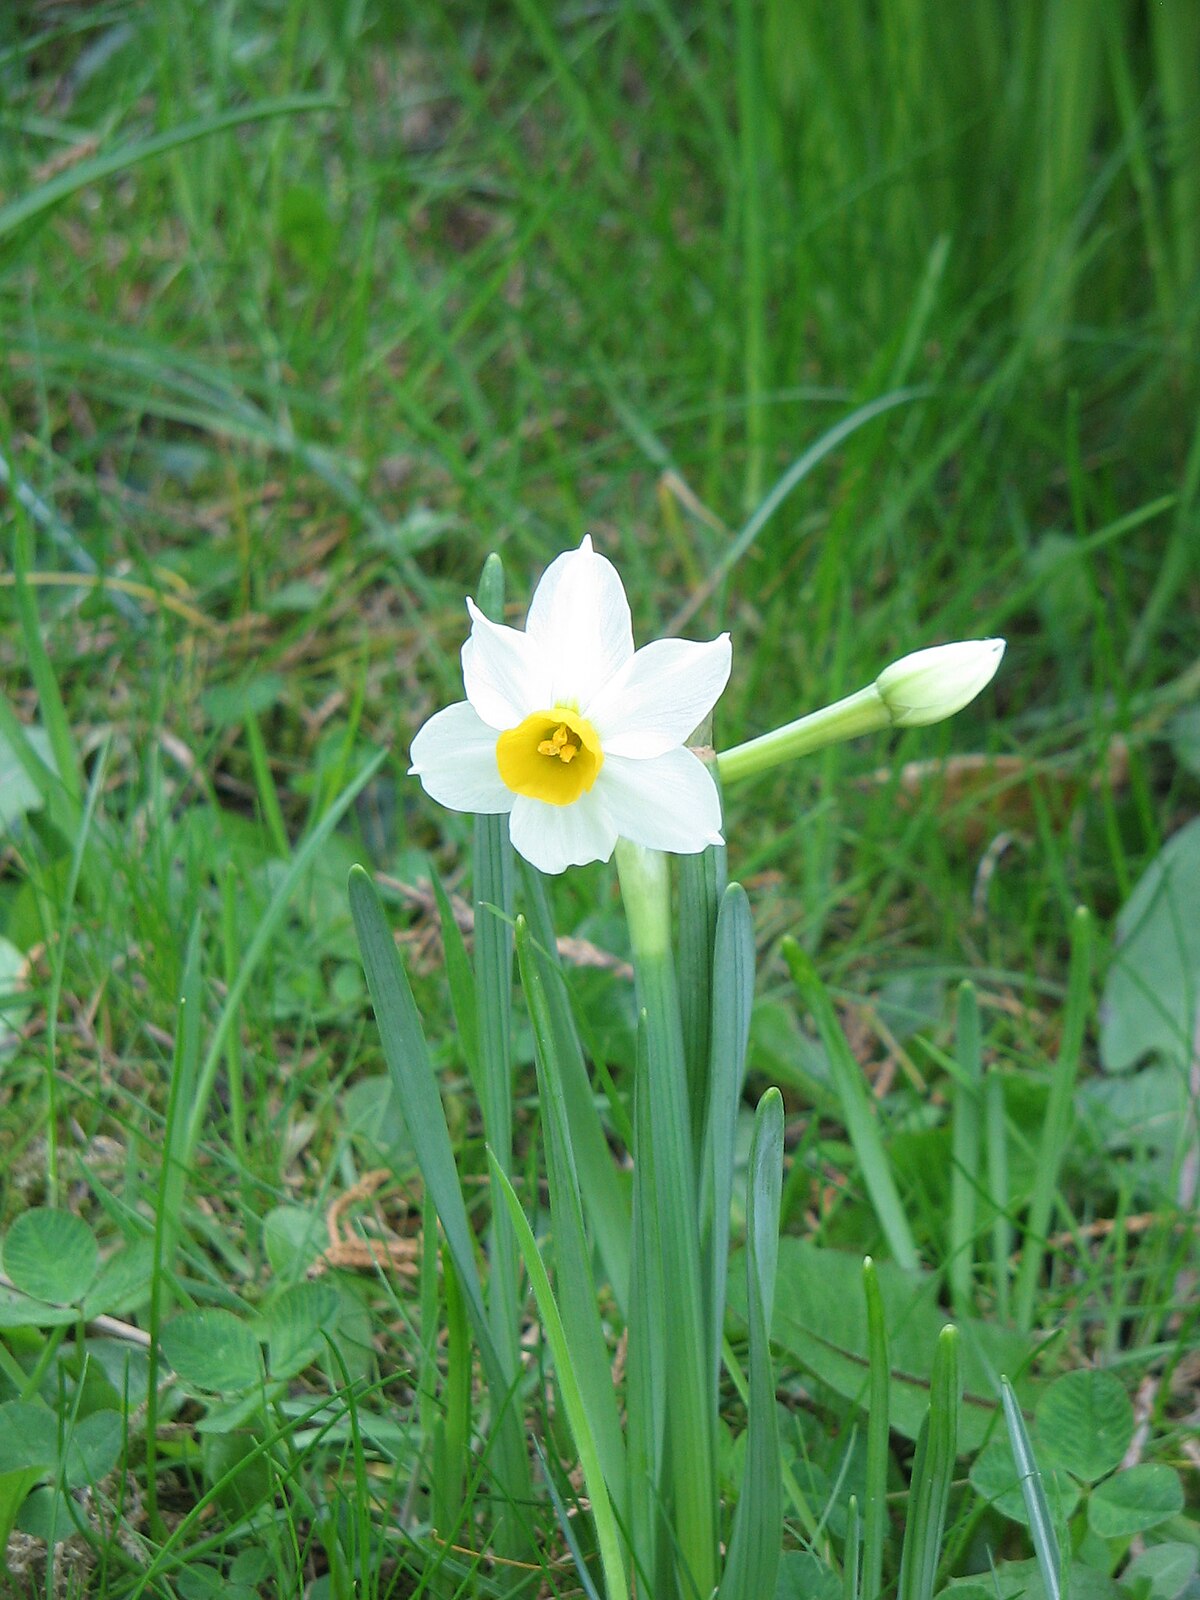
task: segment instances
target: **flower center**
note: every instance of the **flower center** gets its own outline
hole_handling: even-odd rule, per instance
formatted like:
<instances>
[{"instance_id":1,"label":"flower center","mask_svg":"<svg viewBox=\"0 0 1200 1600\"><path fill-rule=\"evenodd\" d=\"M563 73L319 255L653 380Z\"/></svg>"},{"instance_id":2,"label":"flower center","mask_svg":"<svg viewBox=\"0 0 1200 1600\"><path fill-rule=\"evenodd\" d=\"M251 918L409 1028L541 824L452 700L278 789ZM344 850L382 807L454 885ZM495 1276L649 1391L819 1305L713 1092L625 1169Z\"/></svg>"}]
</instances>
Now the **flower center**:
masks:
<instances>
[{"instance_id":1,"label":"flower center","mask_svg":"<svg viewBox=\"0 0 1200 1600\"><path fill-rule=\"evenodd\" d=\"M604 760L598 734L592 724L573 709L559 705L547 711L534 712L514 728L500 734L497 742L496 755L501 779L512 792L556 805L569 805L592 788Z\"/></svg>"}]
</instances>

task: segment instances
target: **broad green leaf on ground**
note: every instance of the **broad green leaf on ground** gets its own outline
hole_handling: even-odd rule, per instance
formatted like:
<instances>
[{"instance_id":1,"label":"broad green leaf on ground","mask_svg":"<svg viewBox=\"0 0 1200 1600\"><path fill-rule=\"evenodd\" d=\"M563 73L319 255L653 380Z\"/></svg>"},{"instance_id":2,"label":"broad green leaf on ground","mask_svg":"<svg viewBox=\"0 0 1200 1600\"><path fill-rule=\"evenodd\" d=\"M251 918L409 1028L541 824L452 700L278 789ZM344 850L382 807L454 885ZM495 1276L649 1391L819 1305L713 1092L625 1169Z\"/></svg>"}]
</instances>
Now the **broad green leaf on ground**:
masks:
<instances>
[{"instance_id":1,"label":"broad green leaf on ground","mask_svg":"<svg viewBox=\"0 0 1200 1600\"><path fill-rule=\"evenodd\" d=\"M94 1337L85 1341L85 1350L93 1383L100 1374L111 1393L110 1403L135 1409L145 1404L150 1378L149 1351L122 1338Z\"/></svg>"},{"instance_id":2,"label":"broad green leaf on ground","mask_svg":"<svg viewBox=\"0 0 1200 1600\"><path fill-rule=\"evenodd\" d=\"M1178 1142L1181 1115L1186 1114L1189 1098L1186 1070L1179 1063L1151 1064L1127 1075L1089 1078L1079 1085L1076 1095L1076 1108L1100 1148L1108 1152L1123 1151L1172 1152Z\"/></svg>"},{"instance_id":3,"label":"broad green leaf on ground","mask_svg":"<svg viewBox=\"0 0 1200 1600\"><path fill-rule=\"evenodd\" d=\"M1117 917L1115 952L1101 1002L1100 1055L1105 1070L1121 1073L1151 1052L1176 1062L1188 1060L1200 995L1200 922L1194 910L1200 903L1200 817L1174 835L1147 869Z\"/></svg>"},{"instance_id":4,"label":"broad green leaf on ground","mask_svg":"<svg viewBox=\"0 0 1200 1600\"><path fill-rule=\"evenodd\" d=\"M262 1393L257 1391L245 1392L229 1400L214 1401L206 1394L207 1410L195 1425L197 1434L205 1438L231 1434L243 1436L261 1422L263 1411Z\"/></svg>"},{"instance_id":5,"label":"broad green leaf on ground","mask_svg":"<svg viewBox=\"0 0 1200 1600\"><path fill-rule=\"evenodd\" d=\"M64 1477L67 1488L78 1489L96 1485L111 1472L118 1462L127 1429L127 1419L116 1410L100 1410L82 1418L73 1428L66 1442Z\"/></svg>"},{"instance_id":6,"label":"broad green leaf on ground","mask_svg":"<svg viewBox=\"0 0 1200 1600\"><path fill-rule=\"evenodd\" d=\"M263 1247L273 1272L284 1284L300 1279L328 1242L328 1233L322 1218L316 1210L289 1205L272 1208L263 1221Z\"/></svg>"},{"instance_id":7,"label":"broad green leaf on ground","mask_svg":"<svg viewBox=\"0 0 1200 1600\"><path fill-rule=\"evenodd\" d=\"M935 1600L1048 1600L1036 1559L996 1562L988 1572L956 1580L942 1589ZM1078 1563L1073 1563L1065 1574L1064 1590L1072 1600L1117 1600L1119 1590L1114 1580L1106 1574Z\"/></svg>"},{"instance_id":8,"label":"broad green leaf on ground","mask_svg":"<svg viewBox=\"0 0 1200 1600\"><path fill-rule=\"evenodd\" d=\"M1193 705L1177 712L1168 725L1167 734L1176 760L1194 776L1200 776L1200 706Z\"/></svg>"},{"instance_id":9,"label":"broad green leaf on ground","mask_svg":"<svg viewBox=\"0 0 1200 1600\"><path fill-rule=\"evenodd\" d=\"M69 1324L77 1319L78 1312L69 1306L50 1305L39 1298L29 1296L0 1284L0 1328L37 1327L48 1327Z\"/></svg>"},{"instance_id":10,"label":"broad green leaf on ground","mask_svg":"<svg viewBox=\"0 0 1200 1600\"><path fill-rule=\"evenodd\" d=\"M42 795L6 739L0 734L0 835L7 834L15 823L22 817L41 808L45 804ZM27 726L25 730L26 738L41 761L52 771L57 771L48 733L41 727Z\"/></svg>"},{"instance_id":11,"label":"broad green leaf on ground","mask_svg":"<svg viewBox=\"0 0 1200 1600\"><path fill-rule=\"evenodd\" d=\"M755 1002L752 1013L749 1046L750 1070L783 1087L800 1093L818 1110L835 1110L838 1104L823 1046L800 1027L794 1007L778 1001L760 999Z\"/></svg>"},{"instance_id":12,"label":"broad green leaf on ground","mask_svg":"<svg viewBox=\"0 0 1200 1600\"><path fill-rule=\"evenodd\" d=\"M217 1567L194 1564L183 1569L173 1582L181 1600L254 1600L255 1591L239 1581L233 1580Z\"/></svg>"},{"instance_id":13,"label":"broad green leaf on ground","mask_svg":"<svg viewBox=\"0 0 1200 1600\"><path fill-rule=\"evenodd\" d=\"M996 1438L983 1449L971 1466L970 1483L980 1497L1012 1521L1028 1526L1029 1516L1021 1486L1019 1474L1007 1436ZM1051 1513L1060 1525L1073 1514L1081 1498L1080 1488L1064 1469L1046 1466L1041 1472L1042 1482Z\"/></svg>"},{"instance_id":14,"label":"broad green leaf on ground","mask_svg":"<svg viewBox=\"0 0 1200 1600\"><path fill-rule=\"evenodd\" d=\"M324 1350L320 1361L332 1384L339 1387L348 1379L367 1380L374 1373L376 1365L375 1327L369 1307L368 1280L337 1272L325 1281L338 1293L339 1304L334 1339L337 1354Z\"/></svg>"},{"instance_id":15,"label":"broad green leaf on ground","mask_svg":"<svg viewBox=\"0 0 1200 1600\"><path fill-rule=\"evenodd\" d=\"M342 1122L345 1130L363 1141L376 1155L396 1168L415 1165L415 1159L389 1075L371 1075L361 1079L346 1090L342 1102Z\"/></svg>"},{"instance_id":16,"label":"broad green leaf on ground","mask_svg":"<svg viewBox=\"0 0 1200 1600\"><path fill-rule=\"evenodd\" d=\"M1089 1499L1088 1520L1092 1531L1102 1538L1111 1539L1129 1538L1153 1528L1182 1511L1184 1502L1182 1485L1177 1473L1166 1464L1144 1463L1115 1474L1097 1486Z\"/></svg>"},{"instance_id":17,"label":"broad green leaf on ground","mask_svg":"<svg viewBox=\"0 0 1200 1600\"><path fill-rule=\"evenodd\" d=\"M1133 1407L1122 1383L1114 1374L1103 1370L1089 1369L1066 1373L1048 1386L1039 1399L1035 1418L1039 1457L1047 1465L1058 1465L1085 1483L1094 1483L1119 1466L1132 1439L1134 1428Z\"/></svg>"},{"instance_id":18,"label":"broad green leaf on ground","mask_svg":"<svg viewBox=\"0 0 1200 1600\"><path fill-rule=\"evenodd\" d=\"M263 1332L268 1344L270 1373L274 1379L292 1377L309 1365L327 1348L326 1335L333 1336L341 1307L341 1297L330 1283L301 1281L287 1288L269 1308L263 1319Z\"/></svg>"},{"instance_id":19,"label":"broad green leaf on ground","mask_svg":"<svg viewBox=\"0 0 1200 1600\"><path fill-rule=\"evenodd\" d=\"M1094 586L1086 553L1079 538L1051 529L1029 549L1026 560L1030 575L1035 580L1037 604L1047 627L1058 636L1078 638L1088 626L1094 614Z\"/></svg>"},{"instance_id":20,"label":"broad green leaf on ground","mask_svg":"<svg viewBox=\"0 0 1200 1600\"><path fill-rule=\"evenodd\" d=\"M63 1490L55 1486L45 1485L32 1490L21 1506L16 1521L16 1526L21 1533L47 1544L64 1540L75 1530L78 1508Z\"/></svg>"},{"instance_id":21,"label":"broad green leaf on ground","mask_svg":"<svg viewBox=\"0 0 1200 1600\"><path fill-rule=\"evenodd\" d=\"M1174 1600L1192 1580L1200 1563L1200 1551L1194 1545L1173 1541L1149 1547L1133 1559L1122 1575L1122 1584L1127 1586L1147 1584L1149 1600Z\"/></svg>"},{"instance_id":22,"label":"broad green leaf on ground","mask_svg":"<svg viewBox=\"0 0 1200 1600\"><path fill-rule=\"evenodd\" d=\"M860 1257L818 1247L802 1239L784 1238L780 1245L773 1337L779 1349L838 1393L860 1405L865 1404L868 1374L866 1310ZM929 1406L929 1385L933 1356L947 1316L938 1303L938 1281L928 1273L906 1273L888 1262L877 1266L888 1332L891 1368L890 1421L893 1428L909 1439L916 1439ZM1024 1373L1034 1346L1029 1339L1001 1327L967 1319L959 1323L961 1368L964 1384L958 1443L960 1453L974 1452L1000 1420L1000 1373ZM745 1313L744 1270L731 1270L731 1301L740 1316ZM1022 1405L1028 1409L1034 1391L1030 1379L1024 1375L1016 1386Z\"/></svg>"},{"instance_id":23,"label":"broad green leaf on ground","mask_svg":"<svg viewBox=\"0 0 1200 1600\"><path fill-rule=\"evenodd\" d=\"M118 1250L103 1262L83 1299L84 1316L90 1318L103 1314L125 1313L142 1303L149 1293L154 1261L154 1248L151 1239L138 1239Z\"/></svg>"},{"instance_id":24,"label":"broad green leaf on ground","mask_svg":"<svg viewBox=\"0 0 1200 1600\"><path fill-rule=\"evenodd\" d=\"M0 1476L29 1470L48 1471L53 1468L58 1456L58 1428L55 1415L45 1407L19 1401L10 1401L0 1406Z\"/></svg>"},{"instance_id":25,"label":"broad green leaf on ground","mask_svg":"<svg viewBox=\"0 0 1200 1600\"><path fill-rule=\"evenodd\" d=\"M8 939L0 936L0 1058L20 1041L20 1031L29 1014L30 1003L24 992L27 981L29 962L26 954Z\"/></svg>"},{"instance_id":26,"label":"broad green leaf on ground","mask_svg":"<svg viewBox=\"0 0 1200 1600\"><path fill-rule=\"evenodd\" d=\"M905 1042L922 1030L931 1029L941 1022L946 1012L946 982L938 973L918 970L898 972L886 978L880 987L870 998L870 1009L900 1043Z\"/></svg>"},{"instance_id":27,"label":"broad green leaf on ground","mask_svg":"<svg viewBox=\"0 0 1200 1600\"><path fill-rule=\"evenodd\" d=\"M811 1552L791 1550L781 1556L775 1585L774 1600L841 1600L843 1589L841 1578L833 1569Z\"/></svg>"},{"instance_id":28,"label":"broad green leaf on ground","mask_svg":"<svg viewBox=\"0 0 1200 1600\"><path fill-rule=\"evenodd\" d=\"M242 722L247 715L258 715L272 708L283 696L286 686L279 674L267 673L235 683L214 685L200 695L200 704L214 728L219 729Z\"/></svg>"},{"instance_id":29,"label":"broad green leaf on ground","mask_svg":"<svg viewBox=\"0 0 1200 1600\"><path fill-rule=\"evenodd\" d=\"M163 1329L161 1344L164 1357L185 1385L207 1393L236 1394L257 1386L261 1378L261 1359L258 1341L247 1324L232 1313L220 1308L205 1308L181 1313Z\"/></svg>"},{"instance_id":30,"label":"broad green leaf on ground","mask_svg":"<svg viewBox=\"0 0 1200 1600\"><path fill-rule=\"evenodd\" d=\"M99 1251L95 1238L87 1224L72 1213L48 1207L37 1207L24 1212L16 1218L5 1237L3 1255L5 1270L18 1290L53 1304L66 1305L80 1303L95 1278L99 1264Z\"/></svg>"}]
</instances>

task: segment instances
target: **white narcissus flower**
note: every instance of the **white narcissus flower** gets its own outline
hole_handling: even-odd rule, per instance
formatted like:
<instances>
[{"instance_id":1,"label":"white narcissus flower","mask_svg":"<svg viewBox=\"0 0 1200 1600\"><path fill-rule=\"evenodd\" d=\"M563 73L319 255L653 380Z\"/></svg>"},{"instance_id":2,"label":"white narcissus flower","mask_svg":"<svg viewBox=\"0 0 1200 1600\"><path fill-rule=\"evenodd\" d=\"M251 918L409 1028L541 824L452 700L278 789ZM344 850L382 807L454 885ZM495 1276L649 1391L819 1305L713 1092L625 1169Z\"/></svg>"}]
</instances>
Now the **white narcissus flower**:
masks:
<instances>
[{"instance_id":1,"label":"white narcissus flower","mask_svg":"<svg viewBox=\"0 0 1200 1600\"><path fill-rule=\"evenodd\" d=\"M713 776L684 742L707 716L727 683L732 661L728 633L708 643L663 639L634 650L629 606L620 577L586 536L579 547L554 559L534 592L524 632L491 621L468 599L472 628L461 654L467 699L437 713L418 731L411 748L411 768L431 797L454 811L509 815L511 841L518 852L545 873L610 857L619 836L654 850L688 854L722 842L720 801Z\"/></svg>"}]
</instances>

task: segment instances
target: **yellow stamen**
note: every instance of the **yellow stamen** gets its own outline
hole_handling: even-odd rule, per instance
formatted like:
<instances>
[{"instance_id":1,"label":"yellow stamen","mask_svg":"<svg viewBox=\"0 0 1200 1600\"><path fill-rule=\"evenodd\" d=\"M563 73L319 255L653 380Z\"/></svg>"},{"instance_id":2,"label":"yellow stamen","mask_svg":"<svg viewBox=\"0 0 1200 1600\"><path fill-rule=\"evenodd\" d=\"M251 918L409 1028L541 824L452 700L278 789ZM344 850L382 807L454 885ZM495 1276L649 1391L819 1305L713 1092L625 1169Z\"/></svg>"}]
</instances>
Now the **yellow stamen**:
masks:
<instances>
[{"instance_id":1,"label":"yellow stamen","mask_svg":"<svg viewBox=\"0 0 1200 1600\"><path fill-rule=\"evenodd\" d=\"M592 788L604 760L598 734L590 722L573 709L559 705L545 712L535 712L515 728L501 734L496 744L497 762L502 780L513 792L556 805L569 805Z\"/></svg>"},{"instance_id":2,"label":"yellow stamen","mask_svg":"<svg viewBox=\"0 0 1200 1600\"><path fill-rule=\"evenodd\" d=\"M578 753L579 746L569 742L569 732L565 724L560 724L550 738L540 742L537 747L539 753L546 756L557 757L565 763L570 763Z\"/></svg>"}]
</instances>

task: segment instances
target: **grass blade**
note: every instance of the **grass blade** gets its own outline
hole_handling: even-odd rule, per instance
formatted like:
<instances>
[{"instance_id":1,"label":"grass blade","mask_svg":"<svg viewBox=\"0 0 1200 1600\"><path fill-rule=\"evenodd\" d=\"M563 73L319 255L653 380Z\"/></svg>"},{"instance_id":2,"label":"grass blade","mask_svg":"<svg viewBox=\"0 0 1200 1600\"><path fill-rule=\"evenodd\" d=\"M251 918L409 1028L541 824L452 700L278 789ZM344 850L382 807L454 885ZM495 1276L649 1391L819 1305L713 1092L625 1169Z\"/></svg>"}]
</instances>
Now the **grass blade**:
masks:
<instances>
[{"instance_id":1,"label":"grass blade","mask_svg":"<svg viewBox=\"0 0 1200 1600\"><path fill-rule=\"evenodd\" d=\"M767 185L769 153L768 136L768 95L763 72L762 53L764 41L761 17L754 0L740 0L736 7L736 75L740 150L738 200L741 217L742 258L743 368L746 402L746 464L743 499L746 511L760 500L767 449L767 413L762 399L769 386L769 345L767 335L769 280L767 243L769 196Z\"/></svg>"},{"instance_id":2,"label":"grass blade","mask_svg":"<svg viewBox=\"0 0 1200 1600\"><path fill-rule=\"evenodd\" d=\"M14 588L24 647L31 678L38 696L42 724L46 730L60 779L74 806L81 802L80 770L78 756L58 684L44 642L35 599L26 579L32 565L28 524L21 514L15 518L13 534L13 566Z\"/></svg>"},{"instance_id":3,"label":"grass blade","mask_svg":"<svg viewBox=\"0 0 1200 1600\"><path fill-rule=\"evenodd\" d=\"M948 1276L953 1308L960 1317L970 1316L975 1232L975 1202L980 1168L982 1063L979 1013L974 986L968 981L959 986L956 1045L960 1076L953 1085L951 1190L948 1249Z\"/></svg>"},{"instance_id":4,"label":"grass blade","mask_svg":"<svg viewBox=\"0 0 1200 1600\"><path fill-rule=\"evenodd\" d=\"M197 1079L187 1127L186 1161L190 1167L206 1120L216 1076L226 1051L226 1036L237 1019L242 1000L272 942L302 878L347 811L385 760L387 752L381 750L365 764L352 782L301 843L272 896L246 951L233 984L229 989Z\"/></svg>"},{"instance_id":5,"label":"grass blade","mask_svg":"<svg viewBox=\"0 0 1200 1600\"><path fill-rule=\"evenodd\" d=\"M1010 1262L1012 1254L1012 1225L1008 1211L1009 1199L1008 1158L1003 1079L994 1065L987 1075L985 1088L986 1148L988 1191L994 1210L992 1225L992 1273L997 1320L1003 1324L1009 1321L1010 1283Z\"/></svg>"},{"instance_id":6,"label":"grass blade","mask_svg":"<svg viewBox=\"0 0 1200 1600\"><path fill-rule=\"evenodd\" d=\"M815 468L843 442L875 418L896 407L927 396L930 391L922 387L908 387L888 393L856 409L828 430L795 460L775 483L717 562L706 581L697 588L689 600L672 618L666 630L673 635L695 614L728 574L749 551L768 522L783 502Z\"/></svg>"},{"instance_id":7,"label":"grass blade","mask_svg":"<svg viewBox=\"0 0 1200 1600\"><path fill-rule=\"evenodd\" d=\"M75 193L149 159L237 127L295 113L336 109L339 101L332 97L320 95L299 95L274 99L208 116L138 141L124 143L109 151L80 162L0 208L0 239Z\"/></svg>"},{"instance_id":8,"label":"grass blade","mask_svg":"<svg viewBox=\"0 0 1200 1600\"><path fill-rule=\"evenodd\" d=\"M1076 909L1071 931L1071 954L1062 1041L1054 1069L1035 1171L1034 1187L1025 1228L1021 1261L1014 1295L1016 1324L1024 1332L1032 1327L1035 1300L1060 1168L1068 1144L1074 1112L1074 1091L1086 1025L1090 1011L1092 928L1090 913L1083 906Z\"/></svg>"},{"instance_id":9,"label":"grass blade","mask_svg":"<svg viewBox=\"0 0 1200 1600\"><path fill-rule=\"evenodd\" d=\"M200 938L201 926L199 917L194 920L186 946L163 1134L165 1153L158 1176L153 1239L153 1269L150 1286L146 1445L147 1459L147 1509L150 1526L157 1539L165 1536L165 1527L158 1508L156 1454L160 1349L159 1338L166 1293L174 1293L174 1263L182 1204L188 1169L180 1163L186 1119L185 1112L198 1057L201 1002Z\"/></svg>"},{"instance_id":10,"label":"grass blade","mask_svg":"<svg viewBox=\"0 0 1200 1600\"><path fill-rule=\"evenodd\" d=\"M861 1170L865 1186L887 1242L898 1265L907 1270L916 1270L919 1265L917 1250L898 1195L860 1067L853 1056L824 987L809 956L792 939L783 942L783 954L802 997L814 1019L827 1054L845 1125Z\"/></svg>"},{"instance_id":11,"label":"grass blade","mask_svg":"<svg viewBox=\"0 0 1200 1600\"><path fill-rule=\"evenodd\" d=\"M389 1074L427 1190L433 1201L480 1353L490 1397L495 1458L493 1464L506 1505L499 1515L495 1538L516 1547L527 1544L515 1517L532 1498L532 1486L519 1411L511 1402L519 1373L509 1367L496 1345L475 1258L474 1239L467 1216L439 1088L411 990L375 888L364 868L353 867L349 881L350 902Z\"/></svg>"},{"instance_id":12,"label":"grass blade","mask_svg":"<svg viewBox=\"0 0 1200 1600\"><path fill-rule=\"evenodd\" d=\"M432 1198L478 1336L481 1328L489 1346L482 1287L476 1266L474 1240L466 1212L439 1087L408 981L374 885L363 867L353 867L349 879L350 904L393 1089L416 1153L427 1190Z\"/></svg>"}]
</instances>

